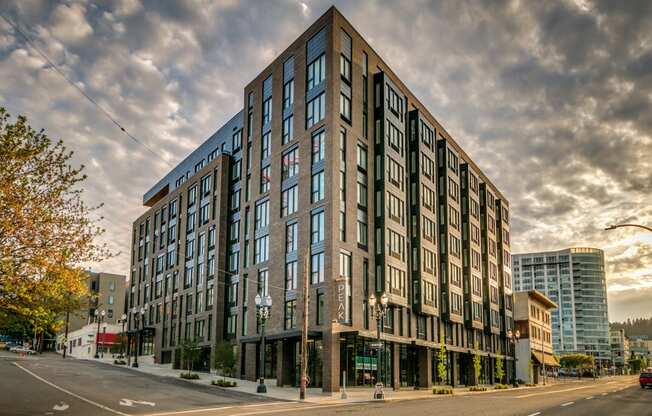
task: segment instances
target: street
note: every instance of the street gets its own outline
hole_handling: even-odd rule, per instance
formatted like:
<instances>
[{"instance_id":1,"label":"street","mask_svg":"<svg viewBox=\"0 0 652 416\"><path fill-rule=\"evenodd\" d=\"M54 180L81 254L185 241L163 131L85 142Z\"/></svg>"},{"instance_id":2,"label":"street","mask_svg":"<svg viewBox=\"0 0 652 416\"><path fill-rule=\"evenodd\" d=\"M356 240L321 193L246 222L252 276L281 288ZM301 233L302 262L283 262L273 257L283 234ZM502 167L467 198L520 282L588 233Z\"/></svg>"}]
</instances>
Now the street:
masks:
<instances>
[{"instance_id":1,"label":"street","mask_svg":"<svg viewBox=\"0 0 652 416\"><path fill-rule=\"evenodd\" d=\"M286 413L316 416L334 414L388 416L435 413L439 416L484 415L520 415L524 416L567 415L652 415L652 389L644 390L639 387L635 376L616 377L559 384L542 388L491 392L452 397L446 396L434 396L422 399L398 399L381 402L319 404L275 401L263 397L192 384L179 380L145 374L127 369L89 361L71 359L65 360L51 354L35 357L21 358L13 354L1 353L0 359L0 414L9 416L18 415L147 415L154 416L190 414L201 416L247 416Z\"/></svg>"}]
</instances>

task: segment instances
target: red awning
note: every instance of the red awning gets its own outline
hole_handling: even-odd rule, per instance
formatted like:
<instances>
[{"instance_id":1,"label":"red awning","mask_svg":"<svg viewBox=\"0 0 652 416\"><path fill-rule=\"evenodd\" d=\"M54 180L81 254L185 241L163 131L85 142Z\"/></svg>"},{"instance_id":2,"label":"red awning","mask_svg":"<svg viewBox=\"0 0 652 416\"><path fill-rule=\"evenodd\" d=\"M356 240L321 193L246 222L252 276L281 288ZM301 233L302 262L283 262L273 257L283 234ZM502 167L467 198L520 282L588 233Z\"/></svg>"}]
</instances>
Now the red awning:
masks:
<instances>
[{"instance_id":1,"label":"red awning","mask_svg":"<svg viewBox=\"0 0 652 416\"><path fill-rule=\"evenodd\" d=\"M106 333L100 332L98 338L98 343L103 344L114 344L119 342L119 334L113 333Z\"/></svg>"}]
</instances>

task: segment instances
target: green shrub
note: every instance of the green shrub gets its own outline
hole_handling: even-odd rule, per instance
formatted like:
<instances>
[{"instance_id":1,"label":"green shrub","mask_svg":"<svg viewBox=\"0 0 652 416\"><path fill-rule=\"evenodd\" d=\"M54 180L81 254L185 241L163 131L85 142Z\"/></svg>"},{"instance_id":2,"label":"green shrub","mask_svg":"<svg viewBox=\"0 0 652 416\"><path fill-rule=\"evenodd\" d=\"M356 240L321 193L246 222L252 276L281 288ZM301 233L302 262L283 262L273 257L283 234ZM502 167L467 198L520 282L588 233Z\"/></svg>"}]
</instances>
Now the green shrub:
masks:
<instances>
[{"instance_id":1,"label":"green shrub","mask_svg":"<svg viewBox=\"0 0 652 416\"><path fill-rule=\"evenodd\" d=\"M505 384L501 384L499 383L494 386L494 389L498 390L507 389L509 388L509 386Z\"/></svg>"},{"instance_id":2,"label":"green shrub","mask_svg":"<svg viewBox=\"0 0 652 416\"><path fill-rule=\"evenodd\" d=\"M433 394L438 395L451 395L453 394L453 390L450 388L439 388L435 387L434 389L433 387Z\"/></svg>"},{"instance_id":3,"label":"green shrub","mask_svg":"<svg viewBox=\"0 0 652 416\"><path fill-rule=\"evenodd\" d=\"M212 380L211 383L212 385L220 387L236 387L237 385L238 384L234 381L218 380Z\"/></svg>"},{"instance_id":4,"label":"green shrub","mask_svg":"<svg viewBox=\"0 0 652 416\"><path fill-rule=\"evenodd\" d=\"M180 377L184 379L192 380L196 380L200 378L198 374L194 373L187 372L187 373L182 372L181 374L180 372Z\"/></svg>"},{"instance_id":5,"label":"green shrub","mask_svg":"<svg viewBox=\"0 0 652 416\"><path fill-rule=\"evenodd\" d=\"M487 391L487 388L482 386L473 386L469 388L469 391L474 392L475 392Z\"/></svg>"}]
</instances>

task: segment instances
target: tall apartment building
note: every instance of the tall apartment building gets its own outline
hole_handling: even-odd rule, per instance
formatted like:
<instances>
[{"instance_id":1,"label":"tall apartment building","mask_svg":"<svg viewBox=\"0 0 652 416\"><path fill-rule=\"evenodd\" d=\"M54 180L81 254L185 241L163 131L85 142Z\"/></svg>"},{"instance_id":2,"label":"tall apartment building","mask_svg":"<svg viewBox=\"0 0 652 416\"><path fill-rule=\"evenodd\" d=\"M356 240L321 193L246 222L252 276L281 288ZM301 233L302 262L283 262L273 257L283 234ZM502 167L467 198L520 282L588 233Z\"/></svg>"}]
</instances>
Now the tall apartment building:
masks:
<instances>
[{"instance_id":1,"label":"tall apartment building","mask_svg":"<svg viewBox=\"0 0 652 416\"><path fill-rule=\"evenodd\" d=\"M119 320L124 313L125 301L125 283L126 279L124 275L101 272L95 272L87 271L88 278L86 282L90 296L87 302L85 302L81 310L72 312L69 316L68 325L69 332L75 331L91 323L95 322L95 310L101 311L105 311L103 322L112 325L117 325ZM61 332L66 330L62 327Z\"/></svg>"},{"instance_id":2,"label":"tall apartment building","mask_svg":"<svg viewBox=\"0 0 652 416\"><path fill-rule=\"evenodd\" d=\"M602 250L591 248L570 248L565 250L523 254L517 254L512 257L515 287L517 291L539 290L560 306L552 314L553 346L556 353L560 355L578 352L593 355L597 366L602 368L610 366L611 355L607 299L604 254Z\"/></svg>"},{"instance_id":3,"label":"tall apartment building","mask_svg":"<svg viewBox=\"0 0 652 416\"><path fill-rule=\"evenodd\" d=\"M442 343L447 347L448 383L466 384L472 376L472 353L482 354L490 383L496 359L512 359L504 333L513 327L508 202L478 167L343 16L332 7L244 88L243 109L143 196L147 211L134 222L129 308L146 308L143 325L137 327L130 313L130 334L143 340L141 353L152 352L158 362L178 361L177 345L185 338L198 338L206 363L216 342L232 342L239 354L238 375L251 380L262 374L285 386L298 384L304 279L309 279L308 366L311 386L338 391L345 369L348 385L370 384L380 380L390 386L429 386L436 378L437 350ZM376 323L368 299L384 292L390 300L382 324L382 353L375 351ZM274 303L265 330L264 364L260 366L261 328L254 303L255 294L270 295Z\"/></svg>"}]
</instances>

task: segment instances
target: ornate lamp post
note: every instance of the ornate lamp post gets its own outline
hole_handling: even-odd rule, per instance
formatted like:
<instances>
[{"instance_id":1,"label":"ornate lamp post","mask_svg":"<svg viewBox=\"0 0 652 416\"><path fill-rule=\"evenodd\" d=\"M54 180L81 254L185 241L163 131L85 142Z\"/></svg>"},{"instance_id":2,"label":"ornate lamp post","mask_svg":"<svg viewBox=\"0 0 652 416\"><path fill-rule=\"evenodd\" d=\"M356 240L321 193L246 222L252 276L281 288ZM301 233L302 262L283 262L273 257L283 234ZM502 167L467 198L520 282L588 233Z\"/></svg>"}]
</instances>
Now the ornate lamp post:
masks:
<instances>
[{"instance_id":1,"label":"ornate lamp post","mask_svg":"<svg viewBox=\"0 0 652 416\"><path fill-rule=\"evenodd\" d=\"M134 360L132 367L137 368L139 367L138 360L138 355L140 351L140 321L144 321L145 307L141 307L140 310L135 306L132 311L134 316L136 332L136 340L137 340L135 353Z\"/></svg>"},{"instance_id":2,"label":"ornate lamp post","mask_svg":"<svg viewBox=\"0 0 652 416\"><path fill-rule=\"evenodd\" d=\"M120 321L122 326L121 339L121 350L120 354L122 359L124 359L124 355L125 341L124 337L125 331L125 325L127 320L127 316L126 314L122 314Z\"/></svg>"},{"instance_id":3,"label":"ornate lamp post","mask_svg":"<svg viewBox=\"0 0 652 416\"><path fill-rule=\"evenodd\" d=\"M94 358L98 359L100 358L99 351L99 342L100 324L103 319L105 315L105 311L103 309L101 312L96 309L95 311L95 315L97 323L97 327L95 343L96 349L95 353Z\"/></svg>"},{"instance_id":4,"label":"ornate lamp post","mask_svg":"<svg viewBox=\"0 0 652 416\"><path fill-rule=\"evenodd\" d=\"M518 387L517 376L516 378L517 370L517 358L516 349L520 336L520 331L517 329L516 331L508 330L506 335L513 345L514 357L514 370L513 387Z\"/></svg>"},{"instance_id":5,"label":"ornate lamp post","mask_svg":"<svg viewBox=\"0 0 652 416\"><path fill-rule=\"evenodd\" d=\"M376 296L372 293L369 298L368 303L371 307L372 315L376 320L377 328L377 345L378 350L377 367L377 374L378 374L376 386L374 394L374 399L384 399L384 393L382 379L381 353L384 353L384 346L381 342L381 328L387 311L388 297L386 293L382 293L380 296L380 303L377 302Z\"/></svg>"},{"instance_id":6,"label":"ornate lamp post","mask_svg":"<svg viewBox=\"0 0 652 416\"><path fill-rule=\"evenodd\" d=\"M259 294L257 294L254 299L261 325L261 340L260 363L261 374L257 388L257 393L266 393L267 391L264 380L265 372L265 324L270 315L270 311L272 304L272 300L271 296L267 295L263 297Z\"/></svg>"}]
</instances>

